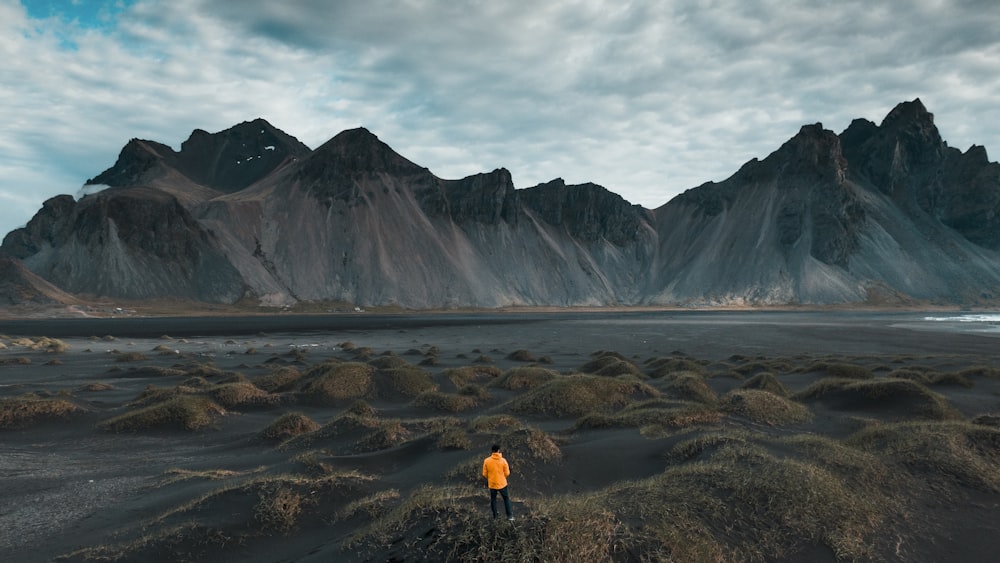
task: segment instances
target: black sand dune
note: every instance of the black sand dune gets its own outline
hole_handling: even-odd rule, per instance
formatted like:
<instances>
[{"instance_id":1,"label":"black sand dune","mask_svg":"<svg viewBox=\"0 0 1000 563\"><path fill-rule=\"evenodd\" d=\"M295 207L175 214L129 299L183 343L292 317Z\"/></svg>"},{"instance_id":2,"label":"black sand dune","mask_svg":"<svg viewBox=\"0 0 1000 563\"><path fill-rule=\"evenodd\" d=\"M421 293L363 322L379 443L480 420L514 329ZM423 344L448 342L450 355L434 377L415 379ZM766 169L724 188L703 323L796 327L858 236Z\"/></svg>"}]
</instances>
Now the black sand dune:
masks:
<instances>
[{"instance_id":1,"label":"black sand dune","mask_svg":"<svg viewBox=\"0 0 1000 563\"><path fill-rule=\"evenodd\" d=\"M990 561L1000 523L1000 365L996 336L916 328L922 315L869 313L658 313L646 312L151 319L73 319L0 322L0 476L0 550L8 561L168 560L211 561L673 560L684 561ZM511 487L517 521L492 522L479 464L498 440L512 467Z\"/></svg>"}]
</instances>

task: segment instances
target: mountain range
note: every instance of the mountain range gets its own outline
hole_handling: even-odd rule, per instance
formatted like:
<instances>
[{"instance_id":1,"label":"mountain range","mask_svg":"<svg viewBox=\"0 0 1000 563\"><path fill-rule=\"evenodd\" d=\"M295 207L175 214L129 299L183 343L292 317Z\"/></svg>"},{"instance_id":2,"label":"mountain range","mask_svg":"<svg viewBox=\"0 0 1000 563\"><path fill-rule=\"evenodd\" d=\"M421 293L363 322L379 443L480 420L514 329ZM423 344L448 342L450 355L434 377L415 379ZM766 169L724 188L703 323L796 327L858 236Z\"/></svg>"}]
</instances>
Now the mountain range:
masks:
<instances>
[{"instance_id":1,"label":"mountain range","mask_svg":"<svg viewBox=\"0 0 1000 563\"><path fill-rule=\"evenodd\" d=\"M818 124L807 125L766 158L750 160L728 179L695 187L651 211L595 184L568 185L561 179L518 190L506 168L449 181L402 157L365 128L345 130L314 150L259 118L214 134L196 129L178 150L154 141L131 139L113 165L86 183L106 188L78 199L66 194L49 199L25 227L9 232L0 247L0 289L10 301L64 302L95 298L289 306L302 302L335 302L361 306L398 306L411 309L522 306L733 306L930 303L971 305L992 303L1000 294L1000 168L979 145L960 152L942 140L931 115L919 99L899 104L879 124L857 118L839 135Z\"/></svg>"}]
</instances>

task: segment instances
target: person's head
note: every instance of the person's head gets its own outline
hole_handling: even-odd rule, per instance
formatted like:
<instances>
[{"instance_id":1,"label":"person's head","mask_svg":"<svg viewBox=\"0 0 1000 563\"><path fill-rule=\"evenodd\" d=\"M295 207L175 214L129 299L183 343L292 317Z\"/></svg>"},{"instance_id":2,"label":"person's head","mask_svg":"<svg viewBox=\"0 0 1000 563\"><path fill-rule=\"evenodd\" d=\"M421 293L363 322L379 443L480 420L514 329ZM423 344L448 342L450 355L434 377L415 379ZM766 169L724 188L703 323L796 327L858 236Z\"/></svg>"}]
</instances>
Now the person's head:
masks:
<instances>
[{"instance_id":1,"label":"person's head","mask_svg":"<svg viewBox=\"0 0 1000 563\"><path fill-rule=\"evenodd\" d=\"M491 448L491 452L495 453L500 452L500 445L498 444L493 444Z\"/></svg>"}]
</instances>

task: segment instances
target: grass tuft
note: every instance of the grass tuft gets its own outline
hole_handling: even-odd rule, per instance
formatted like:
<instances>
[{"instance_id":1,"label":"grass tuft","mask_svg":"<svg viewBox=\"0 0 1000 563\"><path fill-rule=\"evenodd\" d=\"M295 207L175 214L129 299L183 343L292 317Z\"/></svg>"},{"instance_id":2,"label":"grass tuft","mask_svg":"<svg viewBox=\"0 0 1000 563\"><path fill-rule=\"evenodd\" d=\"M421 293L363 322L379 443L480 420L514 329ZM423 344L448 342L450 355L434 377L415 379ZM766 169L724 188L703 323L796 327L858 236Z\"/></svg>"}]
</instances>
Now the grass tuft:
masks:
<instances>
[{"instance_id":1,"label":"grass tuft","mask_svg":"<svg viewBox=\"0 0 1000 563\"><path fill-rule=\"evenodd\" d=\"M651 398L659 396L659 392L647 384L641 382L588 375L559 376L535 389L530 390L510 401L509 406L514 412L546 415L556 417L579 416L594 411L599 412L621 407L633 401Z\"/></svg>"},{"instance_id":2,"label":"grass tuft","mask_svg":"<svg viewBox=\"0 0 1000 563\"><path fill-rule=\"evenodd\" d=\"M268 440L285 440L303 434L315 431L319 429L320 425L304 414L299 412L287 412L280 416L261 432L261 437Z\"/></svg>"},{"instance_id":3,"label":"grass tuft","mask_svg":"<svg viewBox=\"0 0 1000 563\"><path fill-rule=\"evenodd\" d=\"M506 371L499 377L488 383L489 386L508 390L531 389L536 388L561 376L557 371L545 368L530 366L512 368Z\"/></svg>"},{"instance_id":4,"label":"grass tuft","mask_svg":"<svg viewBox=\"0 0 1000 563\"><path fill-rule=\"evenodd\" d=\"M767 391L755 389L741 389L732 391L722 398L720 407L722 411L744 417L754 422L773 426L809 422L812 418L812 412L803 405Z\"/></svg>"},{"instance_id":5,"label":"grass tuft","mask_svg":"<svg viewBox=\"0 0 1000 563\"><path fill-rule=\"evenodd\" d=\"M43 398L33 395L25 395L20 397L0 399L0 429L18 429L27 427L45 420L60 419L68 419L71 415L84 411L81 407L64 398Z\"/></svg>"},{"instance_id":6,"label":"grass tuft","mask_svg":"<svg viewBox=\"0 0 1000 563\"><path fill-rule=\"evenodd\" d=\"M180 395L161 402L134 410L99 423L98 427L104 430L114 432L134 432L153 429L175 429L191 431L203 429L211 425L217 415L226 414L224 409L206 397L194 395Z\"/></svg>"}]
</instances>

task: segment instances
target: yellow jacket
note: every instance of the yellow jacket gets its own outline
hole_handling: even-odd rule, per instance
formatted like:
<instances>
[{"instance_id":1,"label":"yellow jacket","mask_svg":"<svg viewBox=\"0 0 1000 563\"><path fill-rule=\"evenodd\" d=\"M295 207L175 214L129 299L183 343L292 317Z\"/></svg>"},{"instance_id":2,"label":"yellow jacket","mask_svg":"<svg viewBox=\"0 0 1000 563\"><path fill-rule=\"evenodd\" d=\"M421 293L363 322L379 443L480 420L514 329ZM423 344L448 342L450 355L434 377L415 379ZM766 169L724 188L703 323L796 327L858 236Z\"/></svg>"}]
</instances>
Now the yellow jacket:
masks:
<instances>
[{"instance_id":1,"label":"yellow jacket","mask_svg":"<svg viewBox=\"0 0 1000 563\"><path fill-rule=\"evenodd\" d=\"M504 489L507 485L506 477L510 475L510 471L508 463L502 456L500 452L496 452L484 460L482 472L482 476L488 480L488 487L492 489Z\"/></svg>"}]
</instances>

